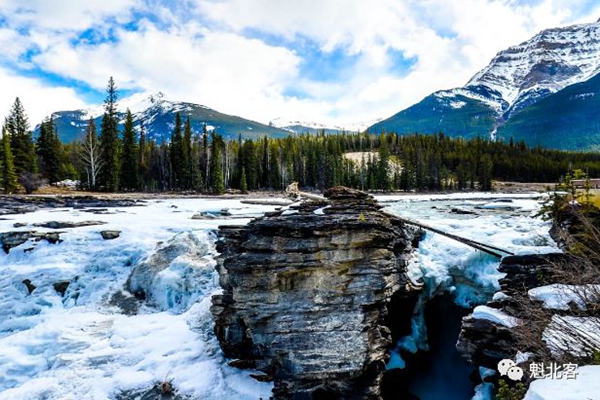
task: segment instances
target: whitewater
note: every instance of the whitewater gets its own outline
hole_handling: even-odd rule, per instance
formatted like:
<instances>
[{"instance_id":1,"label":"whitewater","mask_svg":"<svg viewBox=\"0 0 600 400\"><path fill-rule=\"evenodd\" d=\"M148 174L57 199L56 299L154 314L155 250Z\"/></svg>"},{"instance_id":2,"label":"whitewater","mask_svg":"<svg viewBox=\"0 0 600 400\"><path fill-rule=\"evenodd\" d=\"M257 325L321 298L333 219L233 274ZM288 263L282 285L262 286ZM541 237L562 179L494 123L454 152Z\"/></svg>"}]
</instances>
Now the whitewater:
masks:
<instances>
[{"instance_id":1,"label":"whitewater","mask_svg":"<svg viewBox=\"0 0 600 400\"><path fill-rule=\"evenodd\" d=\"M248 205L234 199L154 199L138 207L117 207L99 215L72 208L46 209L23 215L9 215L0 221L0 232L37 230L43 232L52 230L30 226L40 222L101 220L106 225L61 229L61 243L25 243L0 256L0 399L122 399L133 393L143 393L164 381L170 381L183 398L224 399L247 399L270 398L272 384L258 382L249 376L252 372L229 367L214 336L210 310L211 296L219 291L215 262L216 227L227 224L240 225L265 212L274 210L275 206ZM386 210L445 231L497 246L518 254L554 252L558 250L548 234L549 223L535 216L541 201L540 194L508 195L474 193L461 195L411 196L378 196ZM426 233L410 266L411 277L425 281L427 299L443 292L451 294L457 305L470 308L485 303L499 290L498 260L438 234ZM197 244L197 256L182 255L173 260L168 268L153 278L150 300L142 304L136 314L129 315L111 301L115 293L122 292L134 266L154 255L157 250L179 240L186 234ZM402 367L401 350L426 347L427 336L419 330L419 315L413 321L414 333L399 344L388 367ZM216 213L226 207L232 217L198 220L191 217L204 211ZM120 238L103 240L100 230L120 230ZM59 281L70 281L64 297L52 287ZM24 282L26 278L37 287L30 295ZM476 214L458 213L452 209L469 211ZM16 229L14 223L27 223ZM478 397L486 388L478 388ZM481 311L481 318L490 317Z\"/></svg>"}]
</instances>

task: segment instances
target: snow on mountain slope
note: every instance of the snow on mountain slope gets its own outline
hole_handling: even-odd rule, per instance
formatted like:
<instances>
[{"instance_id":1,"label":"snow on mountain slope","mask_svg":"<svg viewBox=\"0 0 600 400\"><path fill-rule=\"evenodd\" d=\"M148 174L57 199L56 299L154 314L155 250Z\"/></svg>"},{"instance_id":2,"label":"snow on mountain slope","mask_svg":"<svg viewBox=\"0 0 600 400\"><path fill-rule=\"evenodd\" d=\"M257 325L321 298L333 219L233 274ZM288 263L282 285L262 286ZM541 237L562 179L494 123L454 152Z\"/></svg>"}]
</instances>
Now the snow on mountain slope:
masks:
<instances>
[{"instance_id":1,"label":"snow on mountain slope","mask_svg":"<svg viewBox=\"0 0 600 400\"><path fill-rule=\"evenodd\" d=\"M229 138L235 138L240 134L246 137L261 137L265 135L272 137L283 137L290 135L288 131L239 117L221 113L206 106L193 103L172 100L162 92L152 93L139 93L117 101L117 108L121 126L124 122L125 113L128 108L133 114L134 126L139 133L142 122L148 137L161 142L169 139L174 126L175 114L180 113L183 121L189 116L193 131L200 134L206 125L208 131L215 130L222 135ZM52 114L59 136L64 143L79 139L83 136L91 118L94 119L97 129L99 129L104 111L103 106L97 106L92 108L70 111L60 111Z\"/></svg>"},{"instance_id":2,"label":"snow on mountain slope","mask_svg":"<svg viewBox=\"0 0 600 400\"><path fill-rule=\"evenodd\" d=\"M595 96L600 90L597 80L600 72L600 21L596 22L544 30L527 41L499 52L491 61L489 65L473 76L464 87L435 92L416 104L370 127L371 132L394 131L402 134L415 133L433 134L441 131L450 136L468 138L478 137L507 140L511 137L518 138L533 146L575 150L596 150L598 146L597 136L600 119L592 110L596 109ZM539 125L550 118L553 122Z\"/></svg>"},{"instance_id":3,"label":"snow on mountain slope","mask_svg":"<svg viewBox=\"0 0 600 400\"><path fill-rule=\"evenodd\" d=\"M510 106L525 101L529 98L550 93L554 93L574 83L585 81L599 72L600 62L600 22L544 30L527 41L498 53L487 67L480 71L467 83L466 89L483 85L500 93L502 97Z\"/></svg>"},{"instance_id":4,"label":"snow on mountain slope","mask_svg":"<svg viewBox=\"0 0 600 400\"><path fill-rule=\"evenodd\" d=\"M327 133L352 132L363 132L370 126L381 120L382 119L345 123L327 124L311 121L304 121L280 118L276 118L271 121L271 125L295 133L315 133L323 130Z\"/></svg>"}]
</instances>

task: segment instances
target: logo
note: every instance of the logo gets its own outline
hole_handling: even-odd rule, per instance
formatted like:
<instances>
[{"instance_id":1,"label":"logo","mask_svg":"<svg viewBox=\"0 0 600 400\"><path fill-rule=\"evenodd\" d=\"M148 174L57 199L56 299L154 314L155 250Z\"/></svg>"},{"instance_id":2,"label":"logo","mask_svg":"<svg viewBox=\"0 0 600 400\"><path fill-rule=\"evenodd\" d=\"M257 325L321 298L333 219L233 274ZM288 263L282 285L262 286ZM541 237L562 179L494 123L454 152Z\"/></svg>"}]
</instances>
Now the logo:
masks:
<instances>
[{"instance_id":1,"label":"logo","mask_svg":"<svg viewBox=\"0 0 600 400\"><path fill-rule=\"evenodd\" d=\"M522 368L518 367L515 362L509 359L502 359L498 364L498 370L502 376L508 376L508 378L514 381L520 381L524 374Z\"/></svg>"}]
</instances>

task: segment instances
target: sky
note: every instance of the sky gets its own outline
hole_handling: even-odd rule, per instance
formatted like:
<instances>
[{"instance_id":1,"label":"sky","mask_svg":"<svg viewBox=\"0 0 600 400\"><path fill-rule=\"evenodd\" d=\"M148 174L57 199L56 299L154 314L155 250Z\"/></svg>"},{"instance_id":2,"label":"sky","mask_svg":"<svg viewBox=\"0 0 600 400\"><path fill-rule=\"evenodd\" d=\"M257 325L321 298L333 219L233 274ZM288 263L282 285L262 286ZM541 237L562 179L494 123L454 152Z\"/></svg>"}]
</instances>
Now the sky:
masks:
<instances>
[{"instance_id":1,"label":"sky","mask_svg":"<svg viewBox=\"0 0 600 400\"><path fill-rule=\"evenodd\" d=\"M594 0L143 0L0 0L0 117L6 115L18 95L34 126L52 112L97 106L102 103L108 78L113 75L122 98L139 93L165 92L170 99L202 104L219 111L266 123L273 121L307 121L343 126L389 117L435 91L464 85L476 72L486 66L497 52L528 39L543 29L580 23L595 22L600 16L600 2Z\"/></svg>"}]
</instances>

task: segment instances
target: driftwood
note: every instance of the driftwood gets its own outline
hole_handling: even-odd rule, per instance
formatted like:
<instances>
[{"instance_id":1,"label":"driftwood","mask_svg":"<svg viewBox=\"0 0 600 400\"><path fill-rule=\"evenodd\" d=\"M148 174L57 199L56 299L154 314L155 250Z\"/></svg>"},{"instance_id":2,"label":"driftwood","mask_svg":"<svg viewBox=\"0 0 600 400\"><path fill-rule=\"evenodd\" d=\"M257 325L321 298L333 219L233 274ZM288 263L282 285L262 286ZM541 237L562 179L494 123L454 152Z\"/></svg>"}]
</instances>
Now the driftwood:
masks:
<instances>
[{"instance_id":1,"label":"driftwood","mask_svg":"<svg viewBox=\"0 0 600 400\"><path fill-rule=\"evenodd\" d=\"M436 228L392 214L388 212L383 211L381 212L390 218L398 220L406 224L415 226L447 237L496 257L500 259L503 258L502 252L508 255L515 255L512 252L490 245L445 232ZM327 199L323 196L300 191L296 182L294 182L286 188L286 194L290 197L298 198L299 197L320 201Z\"/></svg>"}]
</instances>

